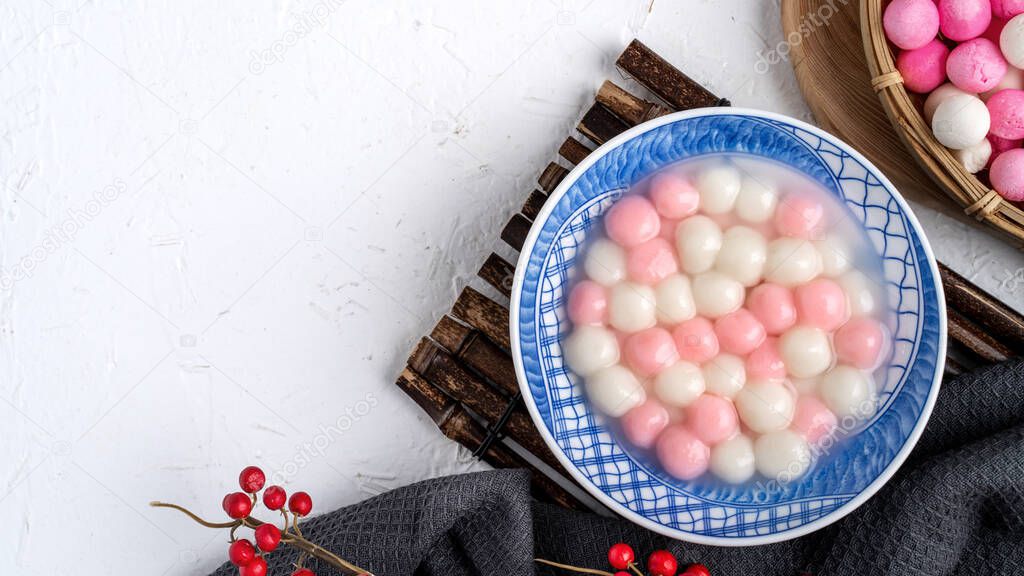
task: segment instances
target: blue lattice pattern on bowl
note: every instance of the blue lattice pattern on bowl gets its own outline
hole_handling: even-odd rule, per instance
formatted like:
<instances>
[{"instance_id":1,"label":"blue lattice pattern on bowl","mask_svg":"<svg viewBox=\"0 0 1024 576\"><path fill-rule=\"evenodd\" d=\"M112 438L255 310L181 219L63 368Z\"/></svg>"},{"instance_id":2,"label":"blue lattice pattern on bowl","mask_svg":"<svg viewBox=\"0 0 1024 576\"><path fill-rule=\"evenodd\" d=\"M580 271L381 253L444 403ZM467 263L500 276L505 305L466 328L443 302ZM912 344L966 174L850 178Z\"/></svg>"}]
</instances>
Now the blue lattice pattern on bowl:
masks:
<instances>
[{"instance_id":1,"label":"blue lattice pattern on bowl","mask_svg":"<svg viewBox=\"0 0 1024 576\"><path fill-rule=\"evenodd\" d=\"M552 448L578 480L599 499L638 523L673 537L714 544L737 545L775 541L794 537L829 523L853 509L880 487L901 463L919 435L936 396L944 351L945 318L934 259L917 223L894 189L863 157L825 133L794 120L763 113L736 110L682 113L636 128L607 144L568 176L536 221L519 264L512 302L513 349L518 375L530 410ZM880 407L875 416L858 427L838 452L822 456L804 477L785 484L731 486L701 481L679 482L620 447L602 416L592 411L583 396L581 382L563 364L559 341L569 329L564 306L578 251L591 229L624 189L655 171L680 160L722 153L749 155L784 163L812 178L840 199L864 231L883 263L877 279L892 309L893 356L881 372Z\"/></svg>"}]
</instances>

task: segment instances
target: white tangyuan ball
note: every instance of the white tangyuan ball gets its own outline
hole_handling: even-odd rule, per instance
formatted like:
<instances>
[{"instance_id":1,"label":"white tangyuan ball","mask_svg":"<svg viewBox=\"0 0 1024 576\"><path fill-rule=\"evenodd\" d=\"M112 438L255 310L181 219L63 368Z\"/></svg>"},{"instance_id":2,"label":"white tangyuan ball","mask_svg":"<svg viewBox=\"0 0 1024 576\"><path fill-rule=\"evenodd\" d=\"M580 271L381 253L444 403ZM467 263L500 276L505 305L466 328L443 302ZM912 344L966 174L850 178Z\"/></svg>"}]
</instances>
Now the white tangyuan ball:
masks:
<instances>
[{"instance_id":1,"label":"white tangyuan ball","mask_svg":"<svg viewBox=\"0 0 1024 576\"><path fill-rule=\"evenodd\" d=\"M814 245L806 240L795 238L778 238L768 243L767 256L763 274L768 281L790 287L805 283L817 276L822 270L821 257Z\"/></svg>"},{"instance_id":2,"label":"white tangyuan ball","mask_svg":"<svg viewBox=\"0 0 1024 576\"><path fill-rule=\"evenodd\" d=\"M791 424L795 406L795 402L792 392L781 382L764 380L750 381L735 397L735 404L740 417L744 424L753 431L763 433L786 428Z\"/></svg>"},{"instance_id":3,"label":"white tangyuan ball","mask_svg":"<svg viewBox=\"0 0 1024 576\"><path fill-rule=\"evenodd\" d=\"M820 329L808 326L797 326L787 331L780 337L778 346L780 355L790 375L796 378L809 378L817 376L823 373L833 364L833 354L828 335Z\"/></svg>"},{"instance_id":4,"label":"white tangyuan ball","mask_svg":"<svg viewBox=\"0 0 1024 576\"><path fill-rule=\"evenodd\" d=\"M632 333L652 327L657 323L656 312L656 295L654 289L650 286L629 282L624 282L614 286L611 291L609 303L609 322L613 327L623 331Z\"/></svg>"},{"instance_id":5,"label":"white tangyuan ball","mask_svg":"<svg viewBox=\"0 0 1024 576\"><path fill-rule=\"evenodd\" d=\"M743 359L734 355L722 353L709 361L702 366L702 371L707 392L732 399L744 386L746 379L745 363Z\"/></svg>"},{"instance_id":6,"label":"white tangyuan ball","mask_svg":"<svg viewBox=\"0 0 1024 576\"><path fill-rule=\"evenodd\" d=\"M1016 67L1010 66L1000 82L994 87L988 91L980 95L983 101L987 102L1000 91L1009 89L1020 90L1024 90L1024 71Z\"/></svg>"},{"instance_id":7,"label":"white tangyuan ball","mask_svg":"<svg viewBox=\"0 0 1024 576\"><path fill-rule=\"evenodd\" d=\"M857 270L850 270L840 276L837 280L847 296L848 309L852 316L864 316L873 314L878 306L878 299L873 281Z\"/></svg>"},{"instance_id":8,"label":"white tangyuan ball","mask_svg":"<svg viewBox=\"0 0 1024 576\"><path fill-rule=\"evenodd\" d=\"M958 88L951 83L946 83L933 91L926 100L923 106L923 115L929 126L934 116L935 111L939 105L955 95L964 95L968 93Z\"/></svg>"},{"instance_id":9,"label":"white tangyuan ball","mask_svg":"<svg viewBox=\"0 0 1024 576\"><path fill-rule=\"evenodd\" d=\"M615 335L611 331L601 327L591 326L578 326L563 342L562 349L565 360L570 369L584 377L600 369L608 367L618 363L620 355L618 343Z\"/></svg>"},{"instance_id":10,"label":"white tangyuan ball","mask_svg":"<svg viewBox=\"0 0 1024 576\"><path fill-rule=\"evenodd\" d=\"M700 196L700 209L707 214L723 214L731 211L741 188L742 180L740 173L733 166L720 165L705 170L698 176L696 185Z\"/></svg>"},{"instance_id":11,"label":"white tangyuan ball","mask_svg":"<svg viewBox=\"0 0 1024 576\"><path fill-rule=\"evenodd\" d=\"M822 275L834 278L847 271L851 267L852 257L848 245L841 239L834 235L828 235L823 238L815 242L815 246L820 255L822 266Z\"/></svg>"},{"instance_id":12,"label":"white tangyuan ball","mask_svg":"<svg viewBox=\"0 0 1024 576\"><path fill-rule=\"evenodd\" d=\"M674 274L659 282L655 289L657 318L661 321L668 324L677 324L694 317L696 313L695 305L692 293L690 280L686 275Z\"/></svg>"},{"instance_id":13,"label":"white tangyuan ball","mask_svg":"<svg viewBox=\"0 0 1024 576\"><path fill-rule=\"evenodd\" d=\"M760 223L766 222L774 216L778 201L778 194L774 187L758 179L747 176L743 178L742 184L736 200L735 211L738 217L745 222Z\"/></svg>"},{"instance_id":14,"label":"white tangyuan ball","mask_svg":"<svg viewBox=\"0 0 1024 576\"><path fill-rule=\"evenodd\" d=\"M735 311L742 306L745 295L745 290L742 284L726 275L714 271L710 271L695 276L692 281L692 289L697 312L701 315L711 318L716 318Z\"/></svg>"},{"instance_id":15,"label":"white tangyuan ball","mask_svg":"<svg viewBox=\"0 0 1024 576\"><path fill-rule=\"evenodd\" d=\"M822 378L817 390L825 404L839 417L850 416L865 418L873 414L876 408L875 387L873 380L864 372L848 366L838 366Z\"/></svg>"},{"instance_id":16,"label":"white tangyuan ball","mask_svg":"<svg viewBox=\"0 0 1024 576\"><path fill-rule=\"evenodd\" d=\"M679 361L659 374L655 380L654 389L656 396L665 404L670 406L681 407L687 406L703 394L705 390L705 383L700 367L685 361Z\"/></svg>"},{"instance_id":17,"label":"white tangyuan ball","mask_svg":"<svg viewBox=\"0 0 1024 576\"><path fill-rule=\"evenodd\" d=\"M685 219L676 228L676 245L683 270L691 274L707 271L713 266L718 253L722 245L722 232L717 223L702 214Z\"/></svg>"},{"instance_id":18,"label":"white tangyuan ball","mask_svg":"<svg viewBox=\"0 0 1024 576\"><path fill-rule=\"evenodd\" d=\"M755 286L761 279L767 255L767 242L762 234L751 228L744 226L733 226L724 233L721 248L717 256L715 267L717 271L727 275L747 287Z\"/></svg>"},{"instance_id":19,"label":"white tangyuan ball","mask_svg":"<svg viewBox=\"0 0 1024 576\"><path fill-rule=\"evenodd\" d=\"M754 448L757 470L766 477L781 481L791 480L804 474L811 464L811 452L807 442L801 435L790 430L779 430L762 435L754 442Z\"/></svg>"},{"instance_id":20,"label":"white tangyuan ball","mask_svg":"<svg viewBox=\"0 0 1024 576\"><path fill-rule=\"evenodd\" d=\"M988 165L993 153L993 148L991 142L986 138L977 144L968 148L953 151L953 155L969 173L975 174L981 171Z\"/></svg>"},{"instance_id":21,"label":"white tangyuan ball","mask_svg":"<svg viewBox=\"0 0 1024 576\"><path fill-rule=\"evenodd\" d=\"M646 394L642 385L633 373L629 369L617 364L592 373L585 381L585 387L589 398L599 411L613 417L620 417L633 408L643 403L646 399Z\"/></svg>"},{"instance_id":22,"label":"white tangyuan ball","mask_svg":"<svg viewBox=\"0 0 1024 576\"><path fill-rule=\"evenodd\" d=\"M1000 48L1006 60L1016 68L1024 68L1024 16L1018 15L1012 18L1005 26L1000 36Z\"/></svg>"},{"instance_id":23,"label":"white tangyuan ball","mask_svg":"<svg viewBox=\"0 0 1024 576\"><path fill-rule=\"evenodd\" d=\"M624 280L627 274L626 254L622 247L609 239L601 238L592 243L587 251L584 261L584 270L588 278L599 284L606 286L611 286Z\"/></svg>"},{"instance_id":24,"label":"white tangyuan ball","mask_svg":"<svg viewBox=\"0 0 1024 576\"><path fill-rule=\"evenodd\" d=\"M945 146L955 150L968 148L977 144L984 140L989 131L991 123L991 117L985 103L975 95L963 94L950 97L937 106L931 123L933 132L937 140Z\"/></svg>"},{"instance_id":25,"label":"white tangyuan ball","mask_svg":"<svg viewBox=\"0 0 1024 576\"><path fill-rule=\"evenodd\" d=\"M711 449L710 469L717 477L727 482L735 484L744 482L752 477L756 469L755 460L754 445L750 438L741 434L739 434L718 444Z\"/></svg>"}]
</instances>

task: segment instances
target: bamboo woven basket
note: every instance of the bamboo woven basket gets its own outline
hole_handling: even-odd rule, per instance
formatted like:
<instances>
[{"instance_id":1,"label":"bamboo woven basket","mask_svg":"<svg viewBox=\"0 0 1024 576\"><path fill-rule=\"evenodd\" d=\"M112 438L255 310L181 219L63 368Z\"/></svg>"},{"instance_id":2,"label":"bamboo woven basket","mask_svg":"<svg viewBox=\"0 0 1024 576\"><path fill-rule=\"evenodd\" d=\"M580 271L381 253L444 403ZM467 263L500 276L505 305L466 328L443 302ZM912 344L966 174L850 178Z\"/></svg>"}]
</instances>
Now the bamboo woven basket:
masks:
<instances>
[{"instance_id":1,"label":"bamboo woven basket","mask_svg":"<svg viewBox=\"0 0 1024 576\"><path fill-rule=\"evenodd\" d=\"M980 179L967 171L935 137L903 84L903 80L895 65L895 59L884 32L882 19L885 1L881 0L861 0L861 29L872 85L896 131L918 163L944 191L960 205L966 213L1013 237L1019 243L1024 243L1024 212L1020 204L1006 201Z\"/></svg>"}]
</instances>

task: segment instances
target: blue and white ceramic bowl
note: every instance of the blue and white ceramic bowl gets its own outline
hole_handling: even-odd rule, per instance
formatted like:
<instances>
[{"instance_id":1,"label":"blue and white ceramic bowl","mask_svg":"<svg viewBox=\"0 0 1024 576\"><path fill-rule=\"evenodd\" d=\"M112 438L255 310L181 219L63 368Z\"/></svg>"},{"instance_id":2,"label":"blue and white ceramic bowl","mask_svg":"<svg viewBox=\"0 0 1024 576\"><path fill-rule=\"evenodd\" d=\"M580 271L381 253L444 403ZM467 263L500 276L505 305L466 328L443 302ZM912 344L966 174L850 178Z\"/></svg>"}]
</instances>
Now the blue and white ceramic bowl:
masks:
<instances>
[{"instance_id":1,"label":"blue and white ceramic bowl","mask_svg":"<svg viewBox=\"0 0 1024 576\"><path fill-rule=\"evenodd\" d=\"M936 263L920 225L892 184L865 158L838 139L808 124L782 116L751 110L718 108L672 114L629 130L598 149L565 178L536 220L519 259L511 302L511 340L518 379L531 415L551 449L574 478L602 503L636 523L670 537L705 544L732 546L772 543L800 536L832 523L861 505L889 480L917 442L932 409L940 383L945 355L946 316ZM566 368L560 347L561 336L568 330L565 303L575 257L591 229L601 222L602 215L624 189L661 168L684 159L723 153L743 153L783 163L812 178L838 197L863 228L882 261L886 296L894 312L894 352L880 383L880 407L876 415L858 428L834 457L820 459L805 476L785 484L732 486L676 480L634 458L620 446L600 415L594 413L583 395L581 381Z\"/></svg>"}]
</instances>

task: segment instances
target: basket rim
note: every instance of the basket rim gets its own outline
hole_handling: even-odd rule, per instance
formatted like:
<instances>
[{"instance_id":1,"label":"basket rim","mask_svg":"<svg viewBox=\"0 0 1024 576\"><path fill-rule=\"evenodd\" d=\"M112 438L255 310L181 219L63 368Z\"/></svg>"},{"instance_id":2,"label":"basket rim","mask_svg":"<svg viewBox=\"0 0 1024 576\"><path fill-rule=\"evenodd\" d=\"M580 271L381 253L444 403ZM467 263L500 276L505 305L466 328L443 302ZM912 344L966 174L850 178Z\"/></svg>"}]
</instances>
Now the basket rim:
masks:
<instances>
[{"instance_id":1,"label":"basket rim","mask_svg":"<svg viewBox=\"0 0 1024 576\"><path fill-rule=\"evenodd\" d=\"M883 0L860 0L860 25L868 69L873 80L872 84L894 129L914 159L948 197L952 198L969 215L1020 241L1024 241L1024 209L1005 200L962 166L947 148L938 141L914 104L895 65L895 59L882 25Z\"/></svg>"}]
</instances>

